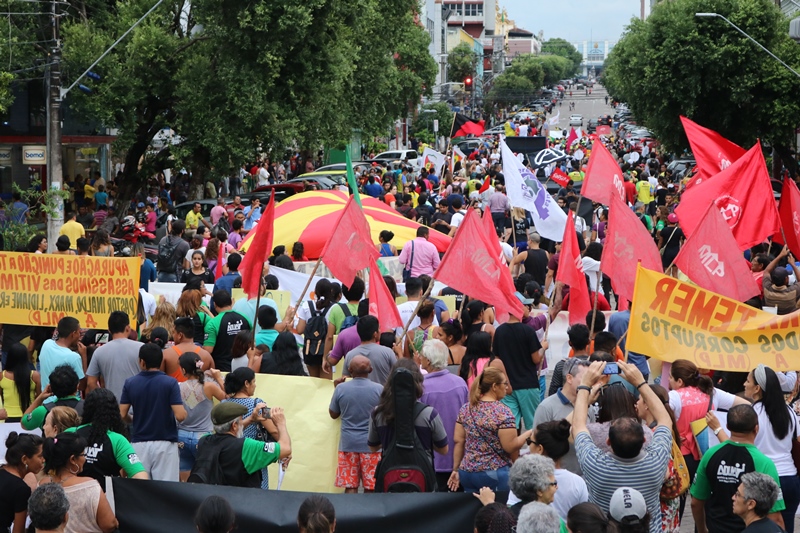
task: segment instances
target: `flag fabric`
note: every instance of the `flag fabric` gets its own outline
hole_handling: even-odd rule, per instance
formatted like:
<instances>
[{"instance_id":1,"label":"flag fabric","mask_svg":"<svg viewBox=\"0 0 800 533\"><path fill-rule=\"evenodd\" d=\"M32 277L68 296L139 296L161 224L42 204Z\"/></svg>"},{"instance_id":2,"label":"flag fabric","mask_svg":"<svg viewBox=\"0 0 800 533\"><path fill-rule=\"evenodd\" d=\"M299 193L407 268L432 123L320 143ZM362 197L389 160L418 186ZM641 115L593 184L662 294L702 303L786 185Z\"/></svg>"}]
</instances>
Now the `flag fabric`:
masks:
<instances>
[{"instance_id":1,"label":"flag fabric","mask_svg":"<svg viewBox=\"0 0 800 533\"><path fill-rule=\"evenodd\" d=\"M609 136L611 135L611 126L607 125L598 125L595 131L596 135Z\"/></svg>"},{"instance_id":2,"label":"flag fabric","mask_svg":"<svg viewBox=\"0 0 800 533\"><path fill-rule=\"evenodd\" d=\"M482 120L478 121L472 119L465 115L459 113L455 113L450 135L450 138L471 135L480 136L485 129L484 125L486 121Z\"/></svg>"},{"instance_id":3,"label":"flag fabric","mask_svg":"<svg viewBox=\"0 0 800 533\"><path fill-rule=\"evenodd\" d=\"M430 148L426 147L423 151L422 157L423 161L422 167L426 169L429 173L433 173L441 177L441 172L446 162L446 156L439 152Z\"/></svg>"},{"instance_id":4,"label":"flag fabric","mask_svg":"<svg viewBox=\"0 0 800 533\"><path fill-rule=\"evenodd\" d=\"M561 281L570 288L568 309L570 326L577 323L585 323L587 313L592 310L592 306L589 295L589 291L584 272L573 217L569 216L567 220L563 235L562 245L556 277L556 281Z\"/></svg>"},{"instance_id":5,"label":"flag fabric","mask_svg":"<svg viewBox=\"0 0 800 533\"><path fill-rule=\"evenodd\" d=\"M505 135L510 137L517 136L516 132L509 122L508 121L504 123L504 127Z\"/></svg>"},{"instance_id":6,"label":"flag fabric","mask_svg":"<svg viewBox=\"0 0 800 533\"><path fill-rule=\"evenodd\" d=\"M469 209L456 234L433 277L452 288L469 296L494 306L499 321L504 322L511 313L522 319L523 305L515 295L515 290L509 269L499 261L500 246L496 234L488 235L487 226L474 209Z\"/></svg>"},{"instance_id":7,"label":"flag fabric","mask_svg":"<svg viewBox=\"0 0 800 533\"><path fill-rule=\"evenodd\" d=\"M456 163L464 161L467 157L460 149L457 145L453 145L452 154L450 162L450 171L453 175L455 171L455 165Z\"/></svg>"},{"instance_id":8,"label":"flag fabric","mask_svg":"<svg viewBox=\"0 0 800 533\"><path fill-rule=\"evenodd\" d=\"M346 157L347 182L349 186L351 193L354 197L357 204L362 207L359 189L356 181L352 163L352 159L349 147L345 149Z\"/></svg>"},{"instance_id":9,"label":"flag fabric","mask_svg":"<svg viewBox=\"0 0 800 533\"><path fill-rule=\"evenodd\" d=\"M547 123L551 126L558 126L560 121L560 108L556 115L548 119Z\"/></svg>"},{"instance_id":10,"label":"flag fabric","mask_svg":"<svg viewBox=\"0 0 800 533\"><path fill-rule=\"evenodd\" d=\"M760 294L760 289L757 285L750 271L749 266L744 260L728 224L714 205L710 204L691 237L686 240L675 260L675 265L694 282L701 287L738 301L743 302Z\"/></svg>"},{"instance_id":11,"label":"flag fabric","mask_svg":"<svg viewBox=\"0 0 800 533\"><path fill-rule=\"evenodd\" d=\"M569 149L572 145L572 144L578 140L578 136L574 128L570 128L570 131L566 140L566 148Z\"/></svg>"},{"instance_id":12,"label":"flag fabric","mask_svg":"<svg viewBox=\"0 0 800 533\"><path fill-rule=\"evenodd\" d=\"M479 190L479 194L483 194L485 192L490 188L491 184L491 177L487 176L483 184Z\"/></svg>"},{"instance_id":13,"label":"flag fabric","mask_svg":"<svg viewBox=\"0 0 800 533\"><path fill-rule=\"evenodd\" d=\"M637 265L640 261L643 267L659 272L663 272L661 256L657 247L647 229L624 201L615 195L612 195L605 241L601 258L601 271L610 277L615 294L619 295L624 300L632 300Z\"/></svg>"},{"instance_id":14,"label":"flag fabric","mask_svg":"<svg viewBox=\"0 0 800 533\"><path fill-rule=\"evenodd\" d=\"M597 141L593 144L581 191L581 195L607 206L611 204L611 198L616 191L620 199L625 200L625 195L623 174L617 162L602 142Z\"/></svg>"},{"instance_id":15,"label":"flag fabric","mask_svg":"<svg viewBox=\"0 0 800 533\"><path fill-rule=\"evenodd\" d=\"M785 240L780 232L776 233L773 240L782 244L786 244L795 257L800 257L800 190L792 179L788 178L783 180L783 186L779 209L779 214L784 234L785 232Z\"/></svg>"},{"instance_id":16,"label":"flag fabric","mask_svg":"<svg viewBox=\"0 0 800 533\"><path fill-rule=\"evenodd\" d=\"M746 154L710 180L705 180L684 193L681 202L676 210L681 228L686 235L690 237L698 225L709 204L714 203L731 228L740 250L746 250L780 231L780 220L760 142L757 142Z\"/></svg>"},{"instance_id":17,"label":"flag fabric","mask_svg":"<svg viewBox=\"0 0 800 533\"><path fill-rule=\"evenodd\" d=\"M392 331L396 328L402 328L404 325L399 313L396 303L389 290L384 280L376 261L372 259L369 269L369 289L368 293L369 303L369 314L377 317L379 321L380 331Z\"/></svg>"},{"instance_id":18,"label":"flag fabric","mask_svg":"<svg viewBox=\"0 0 800 533\"><path fill-rule=\"evenodd\" d=\"M508 147L505 142L501 140L501 154L505 179L506 193L512 206L522 208L531 213L536 231L543 237L558 242L562 238L567 218L565 214L535 175L523 165Z\"/></svg>"},{"instance_id":19,"label":"flag fabric","mask_svg":"<svg viewBox=\"0 0 800 533\"><path fill-rule=\"evenodd\" d=\"M275 201L275 195L271 194L268 204L256 227L256 235L242 261L239 269L242 273L242 289L248 298L258 297L261 285L263 266L273 248ZM220 257L217 262L222 262Z\"/></svg>"},{"instance_id":20,"label":"flag fabric","mask_svg":"<svg viewBox=\"0 0 800 533\"><path fill-rule=\"evenodd\" d=\"M215 270L215 280L220 278L223 274L223 264L225 261L225 250L227 247L227 243L220 247L218 253L218 257Z\"/></svg>"},{"instance_id":21,"label":"flag fabric","mask_svg":"<svg viewBox=\"0 0 800 533\"><path fill-rule=\"evenodd\" d=\"M348 200L332 233L322 252L321 257L333 276L347 286L351 285L359 270L368 267L371 261L378 258L379 254L371 239L369 224L361 208L357 206L352 195Z\"/></svg>"},{"instance_id":22,"label":"flag fabric","mask_svg":"<svg viewBox=\"0 0 800 533\"><path fill-rule=\"evenodd\" d=\"M563 172L560 168L556 167L550 175L550 179L562 187L566 187L570 178L567 174Z\"/></svg>"},{"instance_id":23,"label":"flag fabric","mask_svg":"<svg viewBox=\"0 0 800 533\"><path fill-rule=\"evenodd\" d=\"M693 154L697 163L698 173L687 183L687 187L698 185L704 181L722 172L745 154L746 150L725 138L717 132L701 126L686 117L680 116L681 120Z\"/></svg>"}]
</instances>

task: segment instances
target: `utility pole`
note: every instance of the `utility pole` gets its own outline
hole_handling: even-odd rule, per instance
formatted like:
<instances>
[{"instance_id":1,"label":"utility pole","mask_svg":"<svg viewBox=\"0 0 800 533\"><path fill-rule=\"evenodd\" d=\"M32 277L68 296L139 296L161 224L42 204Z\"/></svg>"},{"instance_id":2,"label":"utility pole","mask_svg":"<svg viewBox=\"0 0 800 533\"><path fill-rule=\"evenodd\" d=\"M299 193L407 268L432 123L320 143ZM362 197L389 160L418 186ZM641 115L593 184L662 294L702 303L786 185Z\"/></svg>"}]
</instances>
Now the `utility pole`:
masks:
<instances>
[{"instance_id":1,"label":"utility pole","mask_svg":"<svg viewBox=\"0 0 800 533\"><path fill-rule=\"evenodd\" d=\"M47 175L41 190L45 193L53 189L61 189L63 177L62 159L61 84L61 46L59 26L60 15L57 11L57 0L52 0L51 7L52 42L50 52L48 84L48 101L47 112L48 116L47 135ZM52 251L55 245L60 228L63 223L63 202L58 202L58 208L47 219L47 234L48 248Z\"/></svg>"}]
</instances>

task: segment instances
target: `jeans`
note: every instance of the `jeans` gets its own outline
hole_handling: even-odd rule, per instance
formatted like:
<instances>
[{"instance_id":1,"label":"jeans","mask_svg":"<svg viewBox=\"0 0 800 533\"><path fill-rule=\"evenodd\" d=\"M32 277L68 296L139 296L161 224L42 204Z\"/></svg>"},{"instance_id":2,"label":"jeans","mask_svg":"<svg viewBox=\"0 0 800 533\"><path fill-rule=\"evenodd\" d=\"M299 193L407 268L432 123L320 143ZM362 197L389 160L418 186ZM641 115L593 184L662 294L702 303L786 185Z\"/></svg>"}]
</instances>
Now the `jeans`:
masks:
<instances>
[{"instance_id":1,"label":"jeans","mask_svg":"<svg viewBox=\"0 0 800 533\"><path fill-rule=\"evenodd\" d=\"M173 272L170 273L166 272L157 272L157 282L167 282L178 283L178 278L177 273Z\"/></svg>"},{"instance_id":2,"label":"jeans","mask_svg":"<svg viewBox=\"0 0 800 533\"><path fill-rule=\"evenodd\" d=\"M465 493L478 493L482 487L487 487L491 489L495 492L509 490L508 484L509 468L510 467L506 466L497 470L491 470L475 472L469 472L459 469L459 475L460 483L463 488Z\"/></svg>"},{"instance_id":3,"label":"jeans","mask_svg":"<svg viewBox=\"0 0 800 533\"><path fill-rule=\"evenodd\" d=\"M787 533L794 533L794 519L796 511L800 502L800 480L796 474L795 476L780 476L779 480L785 506L785 510L781 512L784 522L784 528Z\"/></svg>"},{"instance_id":4,"label":"jeans","mask_svg":"<svg viewBox=\"0 0 800 533\"><path fill-rule=\"evenodd\" d=\"M196 453L199 440L207 432L192 432L179 429L178 431L179 453L180 471L189 471L193 468L196 458Z\"/></svg>"}]
</instances>

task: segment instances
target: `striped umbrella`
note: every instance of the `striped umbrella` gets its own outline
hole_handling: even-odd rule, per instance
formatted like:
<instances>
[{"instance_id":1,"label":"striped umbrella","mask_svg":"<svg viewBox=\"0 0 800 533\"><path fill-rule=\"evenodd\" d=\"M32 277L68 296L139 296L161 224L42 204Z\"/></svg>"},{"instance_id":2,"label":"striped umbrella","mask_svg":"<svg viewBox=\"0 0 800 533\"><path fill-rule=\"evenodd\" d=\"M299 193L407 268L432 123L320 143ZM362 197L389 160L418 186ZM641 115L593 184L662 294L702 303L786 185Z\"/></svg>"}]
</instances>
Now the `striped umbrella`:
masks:
<instances>
[{"instance_id":1,"label":"striped umbrella","mask_svg":"<svg viewBox=\"0 0 800 533\"><path fill-rule=\"evenodd\" d=\"M303 192L290 197L276 206L275 213L273 246L284 245L289 253L294 243L300 240L304 245L304 254L311 260L318 259L335 226L337 220L346 203L348 194L337 190ZM379 244L379 235L382 230L392 231L395 235L391 243L400 250L410 240L414 239L419 224L408 219L379 200L362 195L363 208L370 226L371 236L374 243ZM431 229L429 239L440 252L445 252L452 239L442 233ZM252 240L257 237L257 231L254 229L249 232L239 249L246 251Z\"/></svg>"}]
</instances>

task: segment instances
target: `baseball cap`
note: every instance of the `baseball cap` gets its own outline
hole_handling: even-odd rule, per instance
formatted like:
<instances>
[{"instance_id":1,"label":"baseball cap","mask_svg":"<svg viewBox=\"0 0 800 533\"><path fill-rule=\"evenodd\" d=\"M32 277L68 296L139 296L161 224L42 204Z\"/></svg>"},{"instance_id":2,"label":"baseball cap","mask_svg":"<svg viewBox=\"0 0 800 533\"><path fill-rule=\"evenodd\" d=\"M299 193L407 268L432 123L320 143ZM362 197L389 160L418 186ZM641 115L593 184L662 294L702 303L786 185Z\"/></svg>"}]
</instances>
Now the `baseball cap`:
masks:
<instances>
[{"instance_id":1,"label":"baseball cap","mask_svg":"<svg viewBox=\"0 0 800 533\"><path fill-rule=\"evenodd\" d=\"M140 202L137 204L137 208L144 208L145 206L146 205L142 202Z\"/></svg>"},{"instance_id":2,"label":"baseball cap","mask_svg":"<svg viewBox=\"0 0 800 533\"><path fill-rule=\"evenodd\" d=\"M534 302L534 300L529 298L525 298L521 293L515 291L515 295L520 301L523 305L532 305Z\"/></svg>"},{"instance_id":3,"label":"baseball cap","mask_svg":"<svg viewBox=\"0 0 800 533\"><path fill-rule=\"evenodd\" d=\"M211 420L214 425L222 425L227 423L246 414L248 409L244 406L234 402L221 402L212 408L210 416Z\"/></svg>"},{"instance_id":4,"label":"baseball cap","mask_svg":"<svg viewBox=\"0 0 800 533\"><path fill-rule=\"evenodd\" d=\"M668 222L671 223L676 223L678 222L678 218L677 214L673 213L670 213L667 218Z\"/></svg>"},{"instance_id":5,"label":"baseball cap","mask_svg":"<svg viewBox=\"0 0 800 533\"><path fill-rule=\"evenodd\" d=\"M616 489L611 498L609 506L609 514L616 521L621 522L630 516L640 520L647 514L647 505L641 493L635 489L628 487L621 487Z\"/></svg>"}]
</instances>

